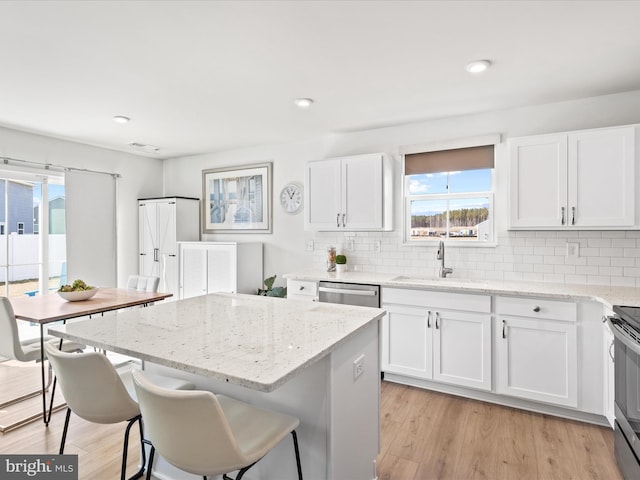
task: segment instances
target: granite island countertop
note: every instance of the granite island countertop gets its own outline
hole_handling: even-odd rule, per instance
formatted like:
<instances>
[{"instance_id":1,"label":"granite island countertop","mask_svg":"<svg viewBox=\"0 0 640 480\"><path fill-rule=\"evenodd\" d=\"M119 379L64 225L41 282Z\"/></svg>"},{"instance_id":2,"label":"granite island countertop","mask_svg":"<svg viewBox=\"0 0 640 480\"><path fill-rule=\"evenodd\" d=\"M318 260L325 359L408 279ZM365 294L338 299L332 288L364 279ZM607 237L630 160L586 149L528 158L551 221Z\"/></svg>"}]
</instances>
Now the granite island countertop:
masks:
<instances>
[{"instance_id":1,"label":"granite island countertop","mask_svg":"<svg viewBox=\"0 0 640 480\"><path fill-rule=\"evenodd\" d=\"M329 281L378 285L386 287L417 289L431 289L464 293L471 293L516 296L529 296L562 300L585 301L595 301L610 309L614 305L621 305L640 306L640 288L596 285L582 285L519 281L508 281L458 278L454 276L446 278L422 277L414 275L391 274L368 272L347 272L343 273L327 272L320 270L309 270L298 272L288 273L283 276L287 279L309 281Z\"/></svg>"},{"instance_id":2,"label":"granite island countertop","mask_svg":"<svg viewBox=\"0 0 640 480\"><path fill-rule=\"evenodd\" d=\"M111 313L101 317L49 328L49 334L184 371L218 379L260 391L271 392L335 349L370 323L381 319L385 313L382 309L299 301L251 295L221 293L201 296L169 303L158 303L151 307Z\"/></svg>"}]
</instances>

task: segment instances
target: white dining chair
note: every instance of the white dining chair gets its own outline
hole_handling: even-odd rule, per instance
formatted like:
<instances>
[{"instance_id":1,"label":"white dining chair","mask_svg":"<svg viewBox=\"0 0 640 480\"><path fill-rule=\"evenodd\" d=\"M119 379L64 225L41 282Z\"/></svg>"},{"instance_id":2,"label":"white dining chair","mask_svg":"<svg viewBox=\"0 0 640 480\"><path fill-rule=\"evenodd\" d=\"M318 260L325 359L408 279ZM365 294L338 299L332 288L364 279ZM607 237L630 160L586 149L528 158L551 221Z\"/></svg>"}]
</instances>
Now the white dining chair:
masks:
<instances>
[{"instance_id":1,"label":"white dining chair","mask_svg":"<svg viewBox=\"0 0 640 480\"><path fill-rule=\"evenodd\" d=\"M153 276L130 275L127 282L127 289L134 289L140 291L155 292L159 291L158 290L160 278Z\"/></svg>"},{"instance_id":2,"label":"white dining chair","mask_svg":"<svg viewBox=\"0 0 640 480\"><path fill-rule=\"evenodd\" d=\"M127 422L124 439L121 473L121 480L125 480L129 434L131 428L135 422L139 423L141 442L141 467L130 479L140 478L146 467L146 455L144 447L144 435L140 409L137 402L135 390L130 370L119 374L104 354L93 352L73 354L59 351L52 345L47 344L45 348L68 407L61 442L59 453L63 455L71 412L88 421L101 424L109 424ZM169 389L179 389L184 390L196 388L193 383L178 379L157 375L149 375L150 381Z\"/></svg>"},{"instance_id":3,"label":"white dining chair","mask_svg":"<svg viewBox=\"0 0 640 480\"><path fill-rule=\"evenodd\" d=\"M154 384L144 371L134 371L133 377L141 412L144 419L147 438L152 443L146 479L150 479L155 450L169 463L186 472L202 476L206 480L207 475L222 475L225 480L230 480L228 473L238 471L236 480L240 480L243 475L286 436L291 433L293 439L298 478L302 480L302 472L296 430L299 424L298 418L264 409L221 395L206 391L173 391Z\"/></svg>"},{"instance_id":4,"label":"white dining chair","mask_svg":"<svg viewBox=\"0 0 640 480\"><path fill-rule=\"evenodd\" d=\"M43 358L40 346L40 337L21 341L19 337L19 331L16 318L11 304L8 298L4 297L0 297L0 356L4 358L21 362L38 362ZM49 387L51 383L51 368L49 368L49 375L47 383L39 389L9 400L7 400L0 404L0 408L4 408L30 398L43 394ZM74 342L62 342L62 349L68 352L77 351L81 351L87 346ZM44 342L54 344L58 348L62 339L48 336L44 336Z\"/></svg>"}]
</instances>

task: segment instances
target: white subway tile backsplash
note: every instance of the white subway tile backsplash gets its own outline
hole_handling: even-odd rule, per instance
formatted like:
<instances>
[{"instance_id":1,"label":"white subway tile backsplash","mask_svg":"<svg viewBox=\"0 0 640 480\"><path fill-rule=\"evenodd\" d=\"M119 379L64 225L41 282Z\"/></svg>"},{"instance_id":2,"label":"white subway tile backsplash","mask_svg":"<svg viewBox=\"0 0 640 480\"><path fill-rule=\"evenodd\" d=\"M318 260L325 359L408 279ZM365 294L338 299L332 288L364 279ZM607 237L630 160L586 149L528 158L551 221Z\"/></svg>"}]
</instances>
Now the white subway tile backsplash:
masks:
<instances>
[{"instance_id":1,"label":"white subway tile backsplash","mask_svg":"<svg viewBox=\"0 0 640 480\"><path fill-rule=\"evenodd\" d=\"M584 284L598 284L622 286L640 286L640 231L562 231L554 232L514 231L498 237L498 244L495 248L477 247L459 247L454 244L447 244L446 264L454 269L454 276L462 278L487 278L514 281L520 280ZM392 274L437 275L439 264L436 258L436 242L417 246L403 245L400 232L317 232L313 237L316 247L312 256L313 268L326 269L326 247L332 245L342 251L350 238L355 242L353 251L346 252L351 269ZM567 242L579 243L579 257L567 257ZM374 252L375 241L381 242L382 252Z\"/></svg>"},{"instance_id":2,"label":"white subway tile backsplash","mask_svg":"<svg viewBox=\"0 0 640 480\"><path fill-rule=\"evenodd\" d=\"M608 276L612 277L619 276L623 276L623 268L621 267L599 267L599 275L602 276Z\"/></svg>"},{"instance_id":3,"label":"white subway tile backsplash","mask_svg":"<svg viewBox=\"0 0 640 480\"><path fill-rule=\"evenodd\" d=\"M624 238L626 237L625 231L603 231L602 233L601 231L602 238L613 238L611 239Z\"/></svg>"},{"instance_id":4,"label":"white subway tile backsplash","mask_svg":"<svg viewBox=\"0 0 640 480\"><path fill-rule=\"evenodd\" d=\"M603 257L611 257L622 256L624 252L624 248L611 247L613 248L600 248L599 256Z\"/></svg>"},{"instance_id":5,"label":"white subway tile backsplash","mask_svg":"<svg viewBox=\"0 0 640 480\"><path fill-rule=\"evenodd\" d=\"M611 279L610 277L598 276L588 276L587 279L587 284L594 285L610 285L611 283Z\"/></svg>"},{"instance_id":6,"label":"white subway tile backsplash","mask_svg":"<svg viewBox=\"0 0 640 480\"><path fill-rule=\"evenodd\" d=\"M534 272L539 273L555 273L554 271L554 267L553 265L541 264L535 264L534 267Z\"/></svg>"},{"instance_id":7,"label":"white subway tile backsplash","mask_svg":"<svg viewBox=\"0 0 640 480\"><path fill-rule=\"evenodd\" d=\"M636 259L632 257L612 257L611 260L611 266L627 267L631 267L636 266Z\"/></svg>"},{"instance_id":8,"label":"white subway tile backsplash","mask_svg":"<svg viewBox=\"0 0 640 480\"><path fill-rule=\"evenodd\" d=\"M636 246L636 240L631 238L617 238L612 240L612 247L623 247L632 248Z\"/></svg>"},{"instance_id":9,"label":"white subway tile backsplash","mask_svg":"<svg viewBox=\"0 0 640 480\"><path fill-rule=\"evenodd\" d=\"M597 266L576 266L576 274L589 275L597 275L599 271Z\"/></svg>"},{"instance_id":10,"label":"white subway tile backsplash","mask_svg":"<svg viewBox=\"0 0 640 480\"><path fill-rule=\"evenodd\" d=\"M599 257L589 257L587 260L587 264L590 265L606 266L610 266L610 258L608 257L603 257L597 256Z\"/></svg>"}]
</instances>

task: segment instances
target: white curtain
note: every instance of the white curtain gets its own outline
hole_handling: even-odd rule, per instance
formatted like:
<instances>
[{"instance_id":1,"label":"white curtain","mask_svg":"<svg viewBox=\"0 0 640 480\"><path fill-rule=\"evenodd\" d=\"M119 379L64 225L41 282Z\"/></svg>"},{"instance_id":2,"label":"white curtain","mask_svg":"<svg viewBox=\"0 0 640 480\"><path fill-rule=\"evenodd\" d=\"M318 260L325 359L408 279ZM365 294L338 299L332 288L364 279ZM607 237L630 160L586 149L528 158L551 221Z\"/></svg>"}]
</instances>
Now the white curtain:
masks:
<instances>
[{"instance_id":1,"label":"white curtain","mask_svg":"<svg viewBox=\"0 0 640 480\"><path fill-rule=\"evenodd\" d=\"M115 287L117 283L116 205L116 178L110 175L75 171L69 171L65 173L66 214L67 279L69 284L76 279L81 279L91 285L102 287Z\"/></svg>"}]
</instances>

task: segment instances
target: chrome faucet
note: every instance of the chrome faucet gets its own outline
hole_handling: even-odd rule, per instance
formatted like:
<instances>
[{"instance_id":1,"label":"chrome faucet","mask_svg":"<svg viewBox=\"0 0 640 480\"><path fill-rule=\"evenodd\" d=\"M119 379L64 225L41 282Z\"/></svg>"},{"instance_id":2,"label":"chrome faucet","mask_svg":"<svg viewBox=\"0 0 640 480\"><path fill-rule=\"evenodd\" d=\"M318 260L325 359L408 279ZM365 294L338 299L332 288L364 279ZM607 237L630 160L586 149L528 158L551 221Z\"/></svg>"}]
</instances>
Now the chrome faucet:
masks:
<instances>
[{"instance_id":1,"label":"chrome faucet","mask_svg":"<svg viewBox=\"0 0 640 480\"><path fill-rule=\"evenodd\" d=\"M440 278L446 278L448 274L452 274L454 269L445 267L445 250L444 241L440 240L438 247L437 255L437 259L440 260L440 264L439 275Z\"/></svg>"}]
</instances>

